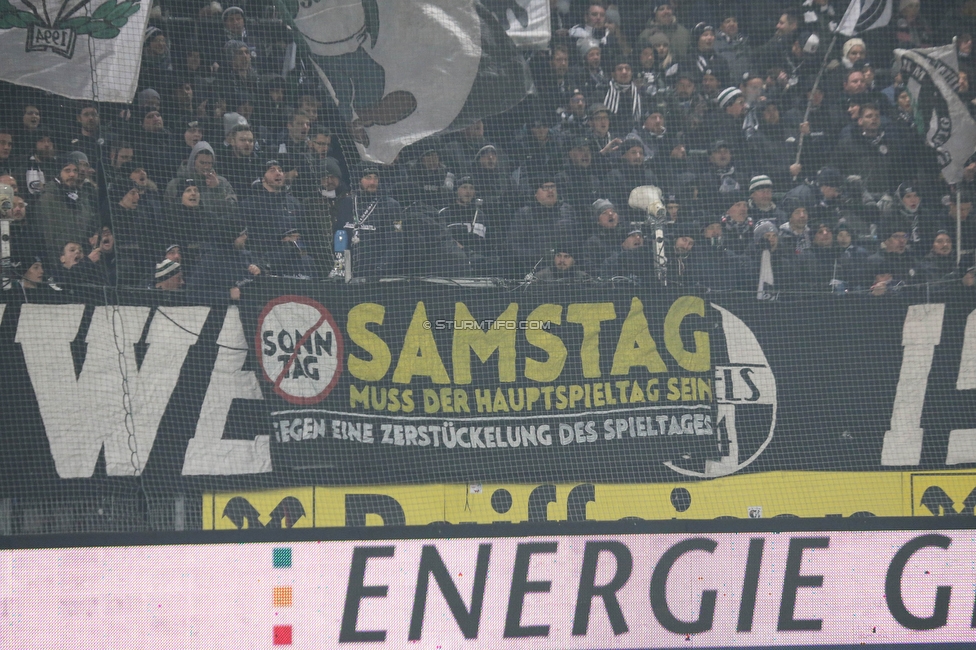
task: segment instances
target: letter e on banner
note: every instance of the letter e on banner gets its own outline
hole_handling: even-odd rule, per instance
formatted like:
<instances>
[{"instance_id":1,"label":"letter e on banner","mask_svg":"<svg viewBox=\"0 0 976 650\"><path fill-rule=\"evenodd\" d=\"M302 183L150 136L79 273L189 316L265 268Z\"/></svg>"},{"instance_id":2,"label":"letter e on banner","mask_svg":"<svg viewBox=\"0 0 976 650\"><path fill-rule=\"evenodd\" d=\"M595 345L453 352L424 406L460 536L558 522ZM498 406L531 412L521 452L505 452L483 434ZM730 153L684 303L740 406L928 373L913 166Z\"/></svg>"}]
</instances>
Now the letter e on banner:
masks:
<instances>
[{"instance_id":1,"label":"letter e on banner","mask_svg":"<svg viewBox=\"0 0 976 650\"><path fill-rule=\"evenodd\" d=\"M322 304L303 296L285 295L267 303L259 316L255 347L265 379L273 385L273 391L291 404L308 405L324 400L335 386L342 372L343 342L338 326L329 311Z\"/></svg>"}]
</instances>

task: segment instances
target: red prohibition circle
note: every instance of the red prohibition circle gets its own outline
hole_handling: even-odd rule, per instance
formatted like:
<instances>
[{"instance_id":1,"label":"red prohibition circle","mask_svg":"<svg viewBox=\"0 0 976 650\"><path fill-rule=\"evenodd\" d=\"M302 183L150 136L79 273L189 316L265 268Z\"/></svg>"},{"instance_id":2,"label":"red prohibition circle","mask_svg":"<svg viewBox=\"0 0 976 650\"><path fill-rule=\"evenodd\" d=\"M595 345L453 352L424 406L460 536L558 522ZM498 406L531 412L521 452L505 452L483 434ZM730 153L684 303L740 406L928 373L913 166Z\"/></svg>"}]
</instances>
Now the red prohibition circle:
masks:
<instances>
[{"instance_id":1,"label":"red prohibition circle","mask_svg":"<svg viewBox=\"0 0 976 650\"><path fill-rule=\"evenodd\" d=\"M271 379L266 370L263 361L259 358L262 373L266 381L272 383L274 392L291 404L308 406L324 400L337 384L339 378L343 371L343 337L335 320L329 311L320 303L306 296L284 295L269 301L262 310L258 318L255 336L255 349L260 356L263 345L261 336L265 319L272 310L279 305L287 303L297 303L311 307L319 313L320 318L303 336L300 341L296 341L295 350L278 377L277 381ZM334 332L336 355L336 367L331 380L318 394L310 397L293 396L282 389L280 385L297 358L299 348L304 341L326 321Z\"/></svg>"}]
</instances>

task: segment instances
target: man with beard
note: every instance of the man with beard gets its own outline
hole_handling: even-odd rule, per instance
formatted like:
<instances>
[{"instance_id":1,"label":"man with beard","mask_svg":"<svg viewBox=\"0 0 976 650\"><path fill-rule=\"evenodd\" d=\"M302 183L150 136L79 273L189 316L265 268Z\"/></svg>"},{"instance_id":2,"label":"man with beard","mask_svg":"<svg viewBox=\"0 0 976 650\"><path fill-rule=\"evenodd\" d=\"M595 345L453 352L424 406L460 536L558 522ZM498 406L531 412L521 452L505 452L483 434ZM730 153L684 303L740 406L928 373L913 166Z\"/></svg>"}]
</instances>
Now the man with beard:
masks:
<instances>
[{"instance_id":1,"label":"man with beard","mask_svg":"<svg viewBox=\"0 0 976 650\"><path fill-rule=\"evenodd\" d=\"M958 280L964 274L960 271L970 266L968 259L964 259L962 265L956 265L956 257L953 251L953 240L949 232L945 230L939 230L935 236L930 250L921 261L920 266L921 276L924 281L936 285L930 288L939 291L945 291L949 286L949 280Z\"/></svg>"},{"instance_id":2,"label":"man with beard","mask_svg":"<svg viewBox=\"0 0 976 650\"><path fill-rule=\"evenodd\" d=\"M576 244L568 240L557 243L553 248L553 257L550 265L540 271L536 276L537 281L549 283L557 282L561 283L582 282L590 280L590 276L580 268L576 261L578 254L578 248Z\"/></svg>"},{"instance_id":3,"label":"man with beard","mask_svg":"<svg viewBox=\"0 0 976 650\"><path fill-rule=\"evenodd\" d=\"M387 273L395 272L402 252L402 208L396 200L389 197L381 184L380 169L375 166L368 164L362 168L358 188L349 195L339 201L337 229L345 229L352 258L352 270L354 278L376 279Z\"/></svg>"},{"instance_id":4,"label":"man with beard","mask_svg":"<svg viewBox=\"0 0 976 650\"><path fill-rule=\"evenodd\" d=\"M237 125L232 128L227 137L230 144L230 155L227 159L222 161L221 170L237 194L243 195L250 190L251 184L263 174L264 170L263 166L264 160L259 158L255 152L255 138L250 126L246 125Z\"/></svg>"},{"instance_id":5,"label":"man with beard","mask_svg":"<svg viewBox=\"0 0 976 650\"><path fill-rule=\"evenodd\" d=\"M62 162L58 176L46 184L39 201L38 208L34 215L36 229L43 240L46 252L50 253L53 258L60 256L65 241L86 241L99 224L96 209L96 199L91 186L84 185L80 178L78 168L74 160L66 157Z\"/></svg>"},{"instance_id":6,"label":"man with beard","mask_svg":"<svg viewBox=\"0 0 976 650\"><path fill-rule=\"evenodd\" d=\"M531 203L523 207L517 212L513 226L509 230L506 247L514 274L518 276L536 270L548 256L551 245L561 237L572 237L576 234L572 208L567 204L560 201L556 180L547 175L540 175L534 181L535 192Z\"/></svg>"},{"instance_id":7,"label":"man with beard","mask_svg":"<svg viewBox=\"0 0 976 650\"><path fill-rule=\"evenodd\" d=\"M690 173L687 150L681 135L667 126L670 122L663 108L654 107L645 115L642 126L634 130L630 135L638 137L644 146L644 158L658 176L666 180L665 185L669 186L673 185L673 180L681 173Z\"/></svg>"},{"instance_id":8,"label":"man with beard","mask_svg":"<svg viewBox=\"0 0 976 650\"><path fill-rule=\"evenodd\" d=\"M857 124L859 130L850 138L841 140L835 152L835 162L840 171L848 176L855 175L861 178L867 191L877 200L892 192L897 184L894 180L898 171L897 165L906 159L902 151L902 143L889 137L882 127L880 110L876 104L867 103L862 105Z\"/></svg>"},{"instance_id":9,"label":"man with beard","mask_svg":"<svg viewBox=\"0 0 976 650\"><path fill-rule=\"evenodd\" d=\"M92 102L83 102L78 105L76 118L79 128L68 140L60 150L65 151L80 151L86 154L89 160L100 161L101 146L103 142L100 133L100 119L97 106Z\"/></svg>"}]
</instances>

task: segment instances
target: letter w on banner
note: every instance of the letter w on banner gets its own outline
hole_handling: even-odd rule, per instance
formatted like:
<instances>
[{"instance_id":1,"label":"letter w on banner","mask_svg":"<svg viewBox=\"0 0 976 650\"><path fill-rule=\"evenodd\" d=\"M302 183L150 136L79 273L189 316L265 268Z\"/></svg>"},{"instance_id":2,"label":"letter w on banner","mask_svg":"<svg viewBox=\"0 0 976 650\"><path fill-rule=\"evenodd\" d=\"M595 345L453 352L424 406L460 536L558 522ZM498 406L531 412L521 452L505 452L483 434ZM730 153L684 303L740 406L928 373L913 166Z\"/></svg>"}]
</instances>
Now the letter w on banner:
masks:
<instances>
[{"instance_id":1,"label":"letter w on banner","mask_svg":"<svg viewBox=\"0 0 976 650\"><path fill-rule=\"evenodd\" d=\"M895 49L895 54L901 61L901 75L912 98L918 129L930 146L937 150L943 176L946 182L953 185L962 181L965 164L976 149L976 125L965 104L958 96L959 70L955 44L937 47L912 50Z\"/></svg>"},{"instance_id":2,"label":"letter w on banner","mask_svg":"<svg viewBox=\"0 0 976 650\"><path fill-rule=\"evenodd\" d=\"M315 69L328 88L343 118L348 122L362 158L389 164L402 148L425 137L449 129L462 128L475 120L507 110L523 98L531 84L525 63L496 17L477 0L279 0L298 34L299 49L309 66Z\"/></svg>"},{"instance_id":3,"label":"letter w on banner","mask_svg":"<svg viewBox=\"0 0 976 650\"><path fill-rule=\"evenodd\" d=\"M152 2L136 0L45 0L36 3L25 0L0 0L0 58L4 63L0 68L0 79L16 84L30 86L70 98L125 103L131 102L135 92L140 68L142 40Z\"/></svg>"}]
</instances>

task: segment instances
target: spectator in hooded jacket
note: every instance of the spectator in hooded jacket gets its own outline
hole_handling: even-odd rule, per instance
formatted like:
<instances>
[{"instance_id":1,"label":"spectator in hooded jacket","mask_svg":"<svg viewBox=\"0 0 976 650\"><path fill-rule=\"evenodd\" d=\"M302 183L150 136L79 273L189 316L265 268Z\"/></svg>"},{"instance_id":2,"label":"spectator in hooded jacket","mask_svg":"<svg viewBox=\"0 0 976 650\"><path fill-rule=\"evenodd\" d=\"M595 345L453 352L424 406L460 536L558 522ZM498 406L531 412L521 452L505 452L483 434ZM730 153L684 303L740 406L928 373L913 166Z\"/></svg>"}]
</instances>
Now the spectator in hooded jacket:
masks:
<instances>
[{"instance_id":1,"label":"spectator in hooded jacket","mask_svg":"<svg viewBox=\"0 0 976 650\"><path fill-rule=\"evenodd\" d=\"M200 192L202 206L217 216L224 216L234 213L237 207L238 196L227 179L215 172L215 156L213 148L205 141L200 141L192 149L186 163L179 168L176 177L169 182L164 193L164 199L171 205L180 204L186 179L192 178Z\"/></svg>"}]
</instances>

